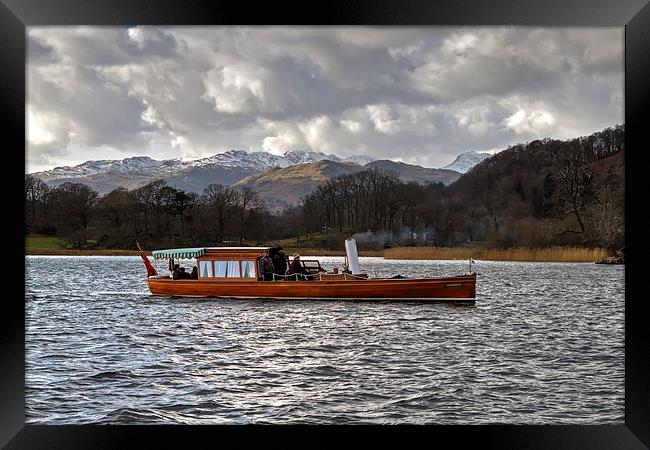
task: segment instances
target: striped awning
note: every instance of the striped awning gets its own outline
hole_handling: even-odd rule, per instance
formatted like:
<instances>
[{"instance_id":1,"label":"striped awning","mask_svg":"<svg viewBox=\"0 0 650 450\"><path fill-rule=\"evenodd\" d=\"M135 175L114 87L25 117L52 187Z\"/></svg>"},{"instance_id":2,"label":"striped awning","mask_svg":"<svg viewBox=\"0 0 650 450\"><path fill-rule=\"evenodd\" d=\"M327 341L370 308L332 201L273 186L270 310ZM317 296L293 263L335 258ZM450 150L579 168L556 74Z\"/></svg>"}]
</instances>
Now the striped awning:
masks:
<instances>
[{"instance_id":1,"label":"striped awning","mask_svg":"<svg viewBox=\"0 0 650 450\"><path fill-rule=\"evenodd\" d=\"M202 248L181 248L161 250L156 250L152 251L152 256L156 259L188 259L200 257L204 254L205 248L201 247Z\"/></svg>"}]
</instances>

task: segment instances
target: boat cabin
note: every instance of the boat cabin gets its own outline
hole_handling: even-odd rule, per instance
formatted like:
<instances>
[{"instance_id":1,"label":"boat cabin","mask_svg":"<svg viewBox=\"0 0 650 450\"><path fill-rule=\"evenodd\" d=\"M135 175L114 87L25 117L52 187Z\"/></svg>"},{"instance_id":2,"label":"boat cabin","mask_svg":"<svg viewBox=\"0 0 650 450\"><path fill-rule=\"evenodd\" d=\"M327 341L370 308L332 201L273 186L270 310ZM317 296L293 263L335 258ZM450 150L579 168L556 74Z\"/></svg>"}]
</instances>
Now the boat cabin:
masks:
<instances>
[{"instance_id":1,"label":"boat cabin","mask_svg":"<svg viewBox=\"0 0 650 450\"><path fill-rule=\"evenodd\" d=\"M199 279L239 281L256 281L261 278L259 261L267 250L273 256L274 248L270 247L203 247L199 248L183 248L152 251L154 259L169 260L169 268L171 272L175 259L196 259ZM309 272L317 273L323 271L318 260L300 260L301 266ZM283 276L275 275L274 279L285 279Z\"/></svg>"}]
</instances>

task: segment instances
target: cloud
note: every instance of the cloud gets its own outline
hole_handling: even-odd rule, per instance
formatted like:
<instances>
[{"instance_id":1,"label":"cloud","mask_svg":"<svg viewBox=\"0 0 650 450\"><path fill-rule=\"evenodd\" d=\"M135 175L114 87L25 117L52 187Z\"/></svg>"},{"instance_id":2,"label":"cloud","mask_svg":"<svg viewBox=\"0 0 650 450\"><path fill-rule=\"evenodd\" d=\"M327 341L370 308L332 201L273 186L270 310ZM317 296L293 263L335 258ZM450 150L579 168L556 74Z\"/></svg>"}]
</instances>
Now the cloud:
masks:
<instances>
[{"instance_id":1,"label":"cloud","mask_svg":"<svg viewBox=\"0 0 650 450\"><path fill-rule=\"evenodd\" d=\"M345 156L364 154L436 167L448 164L460 151L502 149L514 143L542 137L566 138L586 134L623 121L623 28L438 27L168 27L136 26L132 27L28 27L28 166L41 170L111 155L198 158L233 149L266 150L277 154L292 149L315 150Z\"/></svg>"},{"instance_id":2,"label":"cloud","mask_svg":"<svg viewBox=\"0 0 650 450\"><path fill-rule=\"evenodd\" d=\"M520 108L518 111L507 118L506 123L507 127L513 130L518 134L535 134L539 135L550 128L555 122L555 117L546 111L540 110L526 111Z\"/></svg>"},{"instance_id":3,"label":"cloud","mask_svg":"<svg viewBox=\"0 0 650 450\"><path fill-rule=\"evenodd\" d=\"M264 76L263 71L250 65L245 66L224 66L211 69L205 74L203 82L205 87L205 93L202 98L213 104L216 111L228 114L234 114L253 111L266 112L268 108L265 96L263 81Z\"/></svg>"}]
</instances>

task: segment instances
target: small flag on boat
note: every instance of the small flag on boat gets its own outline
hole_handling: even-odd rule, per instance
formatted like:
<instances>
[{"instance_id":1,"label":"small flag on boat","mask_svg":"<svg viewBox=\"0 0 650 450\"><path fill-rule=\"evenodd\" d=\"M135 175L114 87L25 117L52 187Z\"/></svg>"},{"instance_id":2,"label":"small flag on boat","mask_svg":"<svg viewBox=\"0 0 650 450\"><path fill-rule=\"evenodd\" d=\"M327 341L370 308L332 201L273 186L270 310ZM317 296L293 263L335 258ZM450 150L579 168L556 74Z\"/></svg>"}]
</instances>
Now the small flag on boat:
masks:
<instances>
[{"instance_id":1,"label":"small flag on boat","mask_svg":"<svg viewBox=\"0 0 650 450\"><path fill-rule=\"evenodd\" d=\"M136 242L136 243L140 251L140 255L142 258L146 267L147 271L147 276L153 276L157 275L157 272L149 260L145 255L144 252L137 241Z\"/></svg>"}]
</instances>

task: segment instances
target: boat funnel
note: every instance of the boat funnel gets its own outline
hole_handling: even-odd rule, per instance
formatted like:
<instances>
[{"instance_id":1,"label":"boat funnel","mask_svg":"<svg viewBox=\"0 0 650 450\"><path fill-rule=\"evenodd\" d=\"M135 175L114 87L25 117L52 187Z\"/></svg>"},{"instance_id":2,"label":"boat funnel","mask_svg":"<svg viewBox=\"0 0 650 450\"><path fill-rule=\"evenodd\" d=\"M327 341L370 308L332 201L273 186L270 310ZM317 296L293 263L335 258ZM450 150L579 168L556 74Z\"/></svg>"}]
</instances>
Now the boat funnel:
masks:
<instances>
[{"instance_id":1,"label":"boat funnel","mask_svg":"<svg viewBox=\"0 0 650 450\"><path fill-rule=\"evenodd\" d=\"M361 274L360 268L357 250L356 243L355 239L346 239L345 241L346 253L350 270L352 274Z\"/></svg>"}]
</instances>

